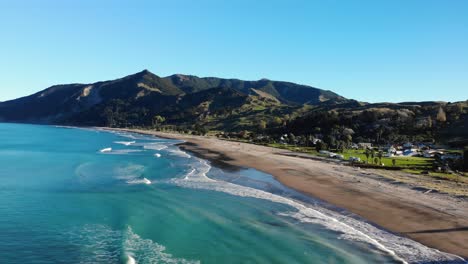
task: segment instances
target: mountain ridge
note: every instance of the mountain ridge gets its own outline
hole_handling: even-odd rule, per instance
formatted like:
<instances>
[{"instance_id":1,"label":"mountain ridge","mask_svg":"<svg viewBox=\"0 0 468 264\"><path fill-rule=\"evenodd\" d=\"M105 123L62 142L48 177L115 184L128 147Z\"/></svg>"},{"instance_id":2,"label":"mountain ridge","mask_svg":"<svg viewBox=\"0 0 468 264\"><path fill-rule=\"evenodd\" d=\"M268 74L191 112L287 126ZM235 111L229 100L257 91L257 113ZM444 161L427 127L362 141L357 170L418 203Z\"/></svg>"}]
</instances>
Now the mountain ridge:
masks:
<instances>
[{"instance_id":1,"label":"mountain ridge","mask_svg":"<svg viewBox=\"0 0 468 264\"><path fill-rule=\"evenodd\" d=\"M292 83L266 80L252 81L245 81L237 79L227 79L212 77L199 77L191 75L176 74L165 77L160 77L145 69L145 70L117 79L86 84L80 83L54 85L31 95L7 101L0 103L0 119L15 121L26 121L53 122L57 117L61 117L86 110L101 103L116 100L139 101L146 97L179 97L215 88L230 88L249 95L257 95L261 93L287 105L300 105L306 103L315 104L330 100L344 101L348 100L332 92L312 87ZM155 98L155 102L161 102Z\"/></svg>"},{"instance_id":2,"label":"mountain ridge","mask_svg":"<svg viewBox=\"0 0 468 264\"><path fill-rule=\"evenodd\" d=\"M346 128L356 131L362 141L369 140L380 141L382 136L403 141L417 136L425 140L446 134L445 138L457 138L463 141L468 138L466 127L468 118L467 110L468 102L447 103L434 101L391 103L368 103L346 98L331 91L294 83L264 79L249 81L211 77L198 77L193 75L175 74L164 77L157 76L146 69L139 72L117 79L84 84L79 83L54 85L31 95L0 103L0 121L11 122L120 127L158 127L164 125L185 130L199 130L203 128L216 131L254 131L278 134L290 131L299 134L336 134L337 130ZM376 134L380 137L371 139Z\"/></svg>"}]
</instances>

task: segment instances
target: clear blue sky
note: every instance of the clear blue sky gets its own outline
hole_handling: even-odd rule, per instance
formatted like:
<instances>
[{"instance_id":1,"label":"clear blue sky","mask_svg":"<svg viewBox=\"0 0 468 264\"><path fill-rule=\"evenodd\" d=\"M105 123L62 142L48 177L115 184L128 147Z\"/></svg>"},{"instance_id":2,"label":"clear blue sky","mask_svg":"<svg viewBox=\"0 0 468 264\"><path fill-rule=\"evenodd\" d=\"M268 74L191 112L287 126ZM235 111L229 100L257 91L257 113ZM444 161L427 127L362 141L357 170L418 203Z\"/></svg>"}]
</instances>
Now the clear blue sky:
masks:
<instances>
[{"instance_id":1,"label":"clear blue sky","mask_svg":"<svg viewBox=\"0 0 468 264\"><path fill-rule=\"evenodd\" d=\"M59 0L14 0L8 1L0 0L0 101L27 95L57 83L85 83L121 77L145 69L162 76L178 73L254 80L264 78L296 82L334 91L346 97L370 102L439 100L456 101L468 99L468 0L401 0L337 1L333 0L313 1L276 0L255 1L251 0L213 1L202 0L132 1L88 0L81 1Z\"/></svg>"}]
</instances>

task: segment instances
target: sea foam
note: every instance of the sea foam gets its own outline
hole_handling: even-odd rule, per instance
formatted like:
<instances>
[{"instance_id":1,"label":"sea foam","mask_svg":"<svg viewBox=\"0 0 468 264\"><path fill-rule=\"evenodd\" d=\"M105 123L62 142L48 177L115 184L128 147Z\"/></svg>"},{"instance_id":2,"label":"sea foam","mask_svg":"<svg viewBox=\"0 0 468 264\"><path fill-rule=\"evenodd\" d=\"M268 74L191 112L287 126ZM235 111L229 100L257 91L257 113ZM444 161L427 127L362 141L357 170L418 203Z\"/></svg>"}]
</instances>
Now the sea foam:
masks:
<instances>
[{"instance_id":1,"label":"sea foam","mask_svg":"<svg viewBox=\"0 0 468 264\"><path fill-rule=\"evenodd\" d=\"M173 148L175 149L169 149L170 155L175 156L177 156L185 158L191 158L192 156L188 154L188 153L177 148Z\"/></svg>"},{"instance_id":2,"label":"sea foam","mask_svg":"<svg viewBox=\"0 0 468 264\"><path fill-rule=\"evenodd\" d=\"M134 149L119 149L105 148L100 150L100 153L106 154L119 155L123 155L135 153L141 152L144 150Z\"/></svg>"},{"instance_id":3,"label":"sea foam","mask_svg":"<svg viewBox=\"0 0 468 264\"><path fill-rule=\"evenodd\" d=\"M123 145L128 146L129 146L136 143L136 141L114 141L114 143Z\"/></svg>"},{"instance_id":4,"label":"sea foam","mask_svg":"<svg viewBox=\"0 0 468 264\"><path fill-rule=\"evenodd\" d=\"M111 152L112 150L112 148L108 147L110 148L104 148L99 151L102 153Z\"/></svg>"},{"instance_id":5,"label":"sea foam","mask_svg":"<svg viewBox=\"0 0 468 264\"><path fill-rule=\"evenodd\" d=\"M78 263L122 263L122 261L129 264L136 263L157 263L186 264L199 263L199 261L192 261L181 258L177 258L166 252L165 247L149 239L144 239L135 233L130 226L123 230L114 230L105 225L93 224L95 225L88 225L70 230L68 234L69 243L81 247L83 252L89 253L81 255Z\"/></svg>"},{"instance_id":6,"label":"sea foam","mask_svg":"<svg viewBox=\"0 0 468 264\"><path fill-rule=\"evenodd\" d=\"M128 184L143 184L150 185L152 183L149 179L145 178L141 179L136 179L127 181Z\"/></svg>"},{"instance_id":7,"label":"sea foam","mask_svg":"<svg viewBox=\"0 0 468 264\"><path fill-rule=\"evenodd\" d=\"M156 143L148 143L143 145L143 148L149 150L155 150L159 151L165 149L169 148L168 147L167 145Z\"/></svg>"}]
</instances>

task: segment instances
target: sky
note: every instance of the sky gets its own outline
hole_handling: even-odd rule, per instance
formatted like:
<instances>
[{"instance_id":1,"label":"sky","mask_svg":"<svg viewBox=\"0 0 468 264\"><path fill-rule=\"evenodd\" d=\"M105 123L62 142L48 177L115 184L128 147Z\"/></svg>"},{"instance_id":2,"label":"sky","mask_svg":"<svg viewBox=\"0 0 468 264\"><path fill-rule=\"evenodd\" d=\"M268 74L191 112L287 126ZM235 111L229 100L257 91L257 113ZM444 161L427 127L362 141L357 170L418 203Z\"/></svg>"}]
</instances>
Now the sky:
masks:
<instances>
[{"instance_id":1,"label":"sky","mask_svg":"<svg viewBox=\"0 0 468 264\"><path fill-rule=\"evenodd\" d=\"M263 78L299 83L333 91L343 96L367 102L438 101L459 101L468 99L468 0L380 0L325 0L321 1L305 0L233 0L229 1L191 0L127 0L84 0L80 1L62 0L0 0L0 102L31 94L55 84L74 83L87 83L118 78L146 69L160 76L182 73L204 77L210 76L254 80Z\"/></svg>"}]
</instances>

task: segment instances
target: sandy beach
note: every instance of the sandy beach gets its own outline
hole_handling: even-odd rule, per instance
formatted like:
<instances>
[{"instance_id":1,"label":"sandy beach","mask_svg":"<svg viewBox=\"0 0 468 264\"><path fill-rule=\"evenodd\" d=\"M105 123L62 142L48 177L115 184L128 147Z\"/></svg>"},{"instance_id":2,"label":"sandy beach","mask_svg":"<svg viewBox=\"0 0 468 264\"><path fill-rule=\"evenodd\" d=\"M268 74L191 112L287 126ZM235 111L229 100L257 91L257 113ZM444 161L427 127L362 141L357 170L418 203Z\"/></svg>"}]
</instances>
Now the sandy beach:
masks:
<instances>
[{"instance_id":1,"label":"sandy beach","mask_svg":"<svg viewBox=\"0 0 468 264\"><path fill-rule=\"evenodd\" d=\"M298 191L347 210L366 219L372 223L398 234L408 237L425 245L446 252L458 255L468 259L468 184L437 180L430 177L413 175L405 173L376 170L365 170L340 164L336 162L316 160L306 157L299 157L292 153L279 149L256 145L222 140L212 137L205 137L185 135L143 130L126 130L133 132L156 135L161 137L184 140L180 147L204 158L208 159L216 166L233 167L250 167L270 174L283 184Z\"/></svg>"}]
</instances>

